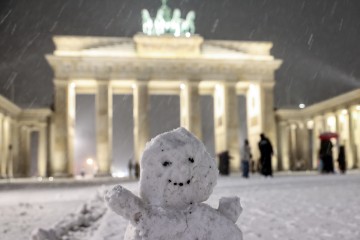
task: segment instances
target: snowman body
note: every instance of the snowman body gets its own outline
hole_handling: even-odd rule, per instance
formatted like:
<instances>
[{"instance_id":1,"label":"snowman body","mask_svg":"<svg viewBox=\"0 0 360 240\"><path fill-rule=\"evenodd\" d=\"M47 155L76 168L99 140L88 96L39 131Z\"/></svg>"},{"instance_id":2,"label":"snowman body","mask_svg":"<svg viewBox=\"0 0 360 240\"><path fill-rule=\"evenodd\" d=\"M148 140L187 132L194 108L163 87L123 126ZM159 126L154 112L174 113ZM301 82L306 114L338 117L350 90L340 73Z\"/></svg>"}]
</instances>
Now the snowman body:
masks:
<instances>
[{"instance_id":1,"label":"snowman body","mask_svg":"<svg viewBox=\"0 0 360 240\"><path fill-rule=\"evenodd\" d=\"M221 198L218 209L213 208L203 203L209 198L216 183L218 172L215 161L206 150L204 144L184 128L177 129L157 136L147 144L141 160L140 193L140 198L118 185L106 194L105 199L109 207L118 214L130 220L124 240L186 240L190 239L209 240L225 239L230 240L242 240L242 233L235 223L241 212L239 197Z\"/></svg>"}]
</instances>

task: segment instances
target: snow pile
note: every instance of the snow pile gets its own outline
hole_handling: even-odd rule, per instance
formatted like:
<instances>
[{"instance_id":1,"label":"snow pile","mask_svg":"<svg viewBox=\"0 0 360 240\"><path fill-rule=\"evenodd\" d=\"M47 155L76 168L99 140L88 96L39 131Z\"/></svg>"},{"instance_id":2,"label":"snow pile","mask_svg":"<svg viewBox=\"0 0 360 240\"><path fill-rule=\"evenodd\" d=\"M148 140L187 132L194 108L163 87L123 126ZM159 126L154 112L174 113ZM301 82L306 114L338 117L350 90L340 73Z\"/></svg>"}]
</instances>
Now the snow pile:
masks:
<instances>
[{"instance_id":1,"label":"snow pile","mask_svg":"<svg viewBox=\"0 0 360 240\"><path fill-rule=\"evenodd\" d=\"M82 229L86 229L87 233L89 230L85 228L94 227L94 223L103 216L106 211L103 200L104 191L99 190L95 197L91 199L88 203L83 204L76 213L72 213L68 215L63 219L48 229L39 228L34 230L32 234L32 240L55 240L66 239L66 236L72 235L72 232L81 232Z\"/></svg>"},{"instance_id":2,"label":"snow pile","mask_svg":"<svg viewBox=\"0 0 360 240\"><path fill-rule=\"evenodd\" d=\"M235 240L242 240L242 233L235 223L241 212L240 199L236 197L220 199L219 209L215 209L202 202L207 200L211 194L216 183L218 172L215 161L206 150L204 145L200 141L184 128L177 129L160 135L151 140L147 145L141 161L140 198L120 185L116 186L106 194L105 199L109 207L116 213L130 221L125 234L126 240L145 239L153 240L158 239L197 239L216 240L220 239Z\"/></svg>"}]
</instances>

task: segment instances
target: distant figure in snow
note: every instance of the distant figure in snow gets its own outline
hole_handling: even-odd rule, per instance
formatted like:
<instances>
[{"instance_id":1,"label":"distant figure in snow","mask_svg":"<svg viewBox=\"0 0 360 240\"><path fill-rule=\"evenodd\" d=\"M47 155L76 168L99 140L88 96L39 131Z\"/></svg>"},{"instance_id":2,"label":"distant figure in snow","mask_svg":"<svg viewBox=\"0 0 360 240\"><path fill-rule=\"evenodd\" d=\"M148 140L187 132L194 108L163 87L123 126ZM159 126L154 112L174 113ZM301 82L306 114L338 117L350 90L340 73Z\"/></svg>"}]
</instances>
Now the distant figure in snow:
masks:
<instances>
[{"instance_id":1,"label":"distant figure in snow","mask_svg":"<svg viewBox=\"0 0 360 240\"><path fill-rule=\"evenodd\" d=\"M346 170L346 161L345 148L342 144L339 149L338 162L339 169L342 174L345 174Z\"/></svg>"},{"instance_id":2,"label":"distant figure in snow","mask_svg":"<svg viewBox=\"0 0 360 240\"><path fill-rule=\"evenodd\" d=\"M260 155L261 171L262 175L266 176L272 176L272 170L271 159L273 154L273 150L272 145L269 139L262 133L261 135L260 133L260 140L258 144L259 149L260 151Z\"/></svg>"},{"instance_id":3,"label":"distant figure in snow","mask_svg":"<svg viewBox=\"0 0 360 240\"><path fill-rule=\"evenodd\" d=\"M132 160L130 157L128 164L128 168L129 178L132 178L133 174L132 173L133 165Z\"/></svg>"},{"instance_id":4,"label":"distant figure in snow","mask_svg":"<svg viewBox=\"0 0 360 240\"><path fill-rule=\"evenodd\" d=\"M136 179L139 179L140 175L140 167L139 163L135 163L134 172L135 170L135 175Z\"/></svg>"},{"instance_id":5,"label":"distant figure in snow","mask_svg":"<svg viewBox=\"0 0 360 240\"><path fill-rule=\"evenodd\" d=\"M333 145L331 141L329 140L322 140L321 143L320 147L319 156L322 161L323 165L322 173L334 173L334 168L332 151Z\"/></svg>"},{"instance_id":6,"label":"distant figure in snow","mask_svg":"<svg viewBox=\"0 0 360 240\"><path fill-rule=\"evenodd\" d=\"M230 162L231 156L229 155L229 151L223 151L218 155L219 157L219 171L221 175L229 175L230 173Z\"/></svg>"},{"instance_id":7,"label":"distant figure in snow","mask_svg":"<svg viewBox=\"0 0 360 240\"><path fill-rule=\"evenodd\" d=\"M248 178L249 176L250 164L252 156L251 153L251 149L249 145L249 143L247 139L245 139L244 144L241 149L241 163L242 175L244 178Z\"/></svg>"}]
</instances>

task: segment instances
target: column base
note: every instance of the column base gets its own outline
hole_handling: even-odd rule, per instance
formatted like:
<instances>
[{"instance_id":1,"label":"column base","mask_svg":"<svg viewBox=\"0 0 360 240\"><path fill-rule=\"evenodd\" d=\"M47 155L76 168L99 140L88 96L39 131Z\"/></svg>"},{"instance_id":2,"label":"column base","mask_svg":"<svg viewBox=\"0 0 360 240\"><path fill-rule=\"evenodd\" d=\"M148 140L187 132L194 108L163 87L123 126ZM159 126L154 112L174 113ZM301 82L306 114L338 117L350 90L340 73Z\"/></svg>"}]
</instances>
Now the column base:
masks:
<instances>
[{"instance_id":1,"label":"column base","mask_svg":"<svg viewBox=\"0 0 360 240\"><path fill-rule=\"evenodd\" d=\"M112 177L111 173L99 173L95 174L95 177L97 178Z\"/></svg>"},{"instance_id":2,"label":"column base","mask_svg":"<svg viewBox=\"0 0 360 240\"><path fill-rule=\"evenodd\" d=\"M64 173L54 173L56 174L51 174L51 175L47 177L43 177L46 178L50 177L57 178L70 178L74 176L72 174Z\"/></svg>"}]
</instances>

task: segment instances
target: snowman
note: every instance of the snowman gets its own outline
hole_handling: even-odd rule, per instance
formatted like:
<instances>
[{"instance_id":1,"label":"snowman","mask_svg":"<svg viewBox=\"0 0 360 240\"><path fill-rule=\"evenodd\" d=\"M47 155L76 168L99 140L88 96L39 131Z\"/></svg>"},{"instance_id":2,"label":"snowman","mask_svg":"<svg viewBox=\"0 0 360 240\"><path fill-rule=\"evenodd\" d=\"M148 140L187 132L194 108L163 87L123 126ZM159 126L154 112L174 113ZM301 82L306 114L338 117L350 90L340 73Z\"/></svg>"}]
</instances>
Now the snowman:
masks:
<instances>
[{"instance_id":1,"label":"snowman","mask_svg":"<svg viewBox=\"0 0 360 240\"><path fill-rule=\"evenodd\" d=\"M184 128L180 128L161 134L151 140L147 144L141 160L140 193L140 198L118 184L105 194L105 200L109 208L119 215L130 221L125 234L124 240L218 240L222 239L231 240L242 240L242 232L235 224L242 210L239 197L220 198L218 210L213 208L203 202L209 198L216 183L218 174L215 161L206 150L202 142Z\"/></svg>"}]
</instances>

